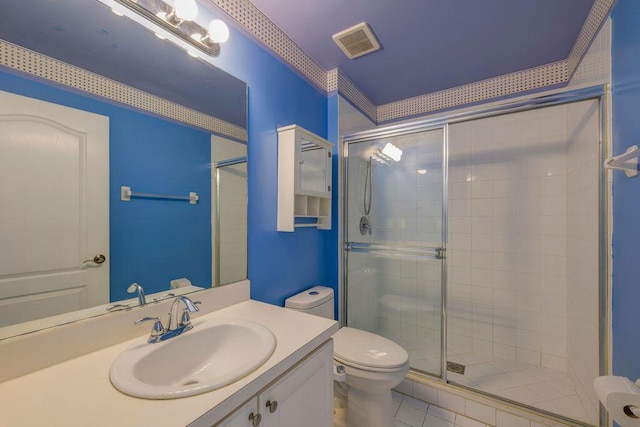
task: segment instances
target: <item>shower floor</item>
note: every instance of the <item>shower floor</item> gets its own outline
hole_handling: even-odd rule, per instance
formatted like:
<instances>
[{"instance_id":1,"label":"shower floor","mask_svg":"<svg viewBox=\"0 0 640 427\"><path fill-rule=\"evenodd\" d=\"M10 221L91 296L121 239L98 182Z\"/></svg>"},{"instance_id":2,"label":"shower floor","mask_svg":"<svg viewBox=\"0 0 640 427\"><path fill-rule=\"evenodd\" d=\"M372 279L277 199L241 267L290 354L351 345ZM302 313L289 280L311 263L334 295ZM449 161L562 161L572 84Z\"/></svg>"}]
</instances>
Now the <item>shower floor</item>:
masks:
<instances>
[{"instance_id":1,"label":"shower floor","mask_svg":"<svg viewBox=\"0 0 640 427\"><path fill-rule=\"evenodd\" d=\"M487 357L471 353L462 354L448 354L448 361L464 365L465 369L464 376L450 371L446 373L448 381L475 389L582 422L590 424L597 424L597 420L590 420L587 411L577 393L576 388L567 373L529 364L507 360ZM412 368L432 373L440 371L440 353L428 347L409 347L404 344L409 353Z\"/></svg>"}]
</instances>

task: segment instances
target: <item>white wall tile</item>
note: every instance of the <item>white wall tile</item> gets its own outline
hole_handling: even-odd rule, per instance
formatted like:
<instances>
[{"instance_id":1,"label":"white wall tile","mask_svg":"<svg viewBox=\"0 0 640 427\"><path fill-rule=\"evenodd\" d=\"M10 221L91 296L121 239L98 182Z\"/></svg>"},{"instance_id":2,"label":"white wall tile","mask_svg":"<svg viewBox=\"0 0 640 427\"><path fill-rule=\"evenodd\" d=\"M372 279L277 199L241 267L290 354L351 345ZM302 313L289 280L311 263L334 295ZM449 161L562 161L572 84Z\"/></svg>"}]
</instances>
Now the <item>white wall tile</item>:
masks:
<instances>
[{"instance_id":1,"label":"white wall tile","mask_svg":"<svg viewBox=\"0 0 640 427\"><path fill-rule=\"evenodd\" d=\"M464 398L442 390L438 390L438 400L437 405L442 408L446 409L453 412L463 414L465 410L465 400Z\"/></svg>"},{"instance_id":2,"label":"white wall tile","mask_svg":"<svg viewBox=\"0 0 640 427\"><path fill-rule=\"evenodd\" d=\"M497 412L496 427L530 427L531 425L530 420L517 416L498 410Z\"/></svg>"},{"instance_id":3,"label":"white wall tile","mask_svg":"<svg viewBox=\"0 0 640 427\"><path fill-rule=\"evenodd\" d=\"M455 425L458 427L484 427L487 426L483 423L478 421L459 414L457 414L456 417L455 421Z\"/></svg>"},{"instance_id":4,"label":"white wall tile","mask_svg":"<svg viewBox=\"0 0 640 427\"><path fill-rule=\"evenodd\" d=\"M448 421L453 422L455 421L456 413L453 412L434 405L430 405L428 409L427 413L435 417Z\"/></svg>"},{"instance_id":5,"label":"white wall tile","mask_svg":"<svg viewBox=\"0 0 640 427\"><path fill-rule=\"evenodd\" d=\"M413 395L413 388L414 382L410 380L406 379L393 389L401 393L405 394L409 396Z\"/></svg>"},{"instance_id":6,"label":"white wall tile","mask_svg":"<svg viewBox=\"0 0 640 427\"><path fill-rule=\"evenodd\" d=\"M414 381L413 388L413 396L416 398L432 404L437 404L437 390L427 385L415 382Z\"/></svg>"},{"instance_id":7,"label":"white wall tile","mask_svg":"<svg viewBox=\"0 0 640 427\"><path fill-rule=\"evenodd\" d=\"M496 409L473 401L466 398L465 415L476 420L483 422L490 425L495 425L496 421Z\"/></svg>"},{"instance_id":8,"label":"white wall tile","mask_svg":"<svg viewBox=\"0 0 640 427\"><path fill-rule=\"evenodd\" d=\"M423 427L455 427L453 423L434 416L429 414L427 414L425 420L423 424Z\"/></svg>"}]
</instances>

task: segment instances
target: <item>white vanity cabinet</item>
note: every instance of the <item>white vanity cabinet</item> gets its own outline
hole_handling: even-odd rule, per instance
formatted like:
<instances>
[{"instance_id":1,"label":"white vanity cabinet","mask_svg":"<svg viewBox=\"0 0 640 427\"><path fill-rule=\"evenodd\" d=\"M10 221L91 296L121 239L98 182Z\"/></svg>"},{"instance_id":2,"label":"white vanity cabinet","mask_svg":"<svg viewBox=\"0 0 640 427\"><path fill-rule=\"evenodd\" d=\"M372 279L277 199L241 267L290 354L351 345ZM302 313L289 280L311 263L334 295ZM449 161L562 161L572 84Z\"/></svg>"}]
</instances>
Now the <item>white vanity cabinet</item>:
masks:
<instances>
[{"instance_id":1,"label":"white vanity cabinet","mask_svg":"<svg viewBox=\"0 0 640 427\"><path fill-rule=\"evenodd\" d=\"M254 425L254 418L256 425L261 420L261 416L258 411L258 403L257 398L254 397L234 412L233 415L220 423L215 425L217 427L245 427Z\"/></svg>"},{"instance_id":2,"label":"white vanity cabinet","mask_svg":"<svg viewBox=\"0 0 640 427\"><path fill-rule=\"evenodd\" d=\"M278 205L277 230L291 232L297 227L314 227L325 230L331 229L332 143L296 125L278 128ZM309 218L314 222L301 221L297 222L296 218Z\"/></svg>"},{"instance_id":3,"label":"white vanity cabinet","mask_svg":"<svg viewBox=\"0 0 640 427\"><path fill-rule=\"evenodd\" d=\"M333 380L332 376L333 344L330 340L312 353L238 409L228 418L216 425L220 427L249 427L253 426L268 427L331 427L333 414Z\"/></svg>"}]
</instances>

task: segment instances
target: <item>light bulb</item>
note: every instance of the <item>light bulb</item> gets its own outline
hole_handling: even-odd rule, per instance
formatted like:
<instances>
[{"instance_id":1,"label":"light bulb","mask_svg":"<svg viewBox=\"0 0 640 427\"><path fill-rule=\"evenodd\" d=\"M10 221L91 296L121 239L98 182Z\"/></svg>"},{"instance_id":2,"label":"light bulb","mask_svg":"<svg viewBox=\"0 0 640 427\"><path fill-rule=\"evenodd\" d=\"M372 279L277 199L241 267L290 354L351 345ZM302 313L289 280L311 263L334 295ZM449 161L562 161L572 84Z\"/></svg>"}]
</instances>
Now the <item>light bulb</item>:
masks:
<instances>
[{"instance_id":1,"label":"light bulb","mask_svg":"<svg viewBox=\"0 0 640 427\"><path fill-rule=\"evenodd\" d=\"M208 29L209 31L209 36L212 41L219 43L223 43L228 40L229 36L229 30L226 24L222 21L218 19L215 19L210 22Z\"/></svg>"},{"instance_id":2,"label":"light bulb","mask_svg":"<svg viewBox=\"0 0 640 427\"><path fill-rule=\"evenodd\" d=\"M190 21L195 20L198 15L198 8L197 4L195 0L175 0L175 12L177 16L181 19Z\"/></svg>"},{"instance_id":3,"label":"light bulb","mask_svg":"<svg viewBox=\"0 0 640 427\"><path fill-rule=\"evenodd\" d=\"M382 154L386 155L392 159L397 162L401 160L402 152L402 150L391 143L387 143L383 148L381 152L382 152Z\"/></svg>"}]
</instances>

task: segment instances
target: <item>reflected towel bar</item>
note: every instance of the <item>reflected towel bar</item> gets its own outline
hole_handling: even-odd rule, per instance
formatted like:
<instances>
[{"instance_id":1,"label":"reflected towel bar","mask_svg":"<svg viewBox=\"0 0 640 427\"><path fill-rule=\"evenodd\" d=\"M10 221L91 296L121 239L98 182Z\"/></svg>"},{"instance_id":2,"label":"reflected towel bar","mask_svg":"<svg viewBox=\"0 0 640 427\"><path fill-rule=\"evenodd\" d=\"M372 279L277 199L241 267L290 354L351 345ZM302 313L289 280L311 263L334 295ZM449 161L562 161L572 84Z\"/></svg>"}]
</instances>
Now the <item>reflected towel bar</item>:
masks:
<instances>
[{"instance_id":1,"label":"reflected towel bar","mask_svg":"<svg viewBox=\"0 0 640 427\"><path fill-rule=\"evenodd\" d=\"M180 200L189 201L190 204L195 204L199 201L199 197L196 192L190 192L188 196L169 195L145 193L133 192L130 187L126 186L121 186L121 201L131 201L131 197L154 199L176 200Z\"/></svg>"}]
</instances>

